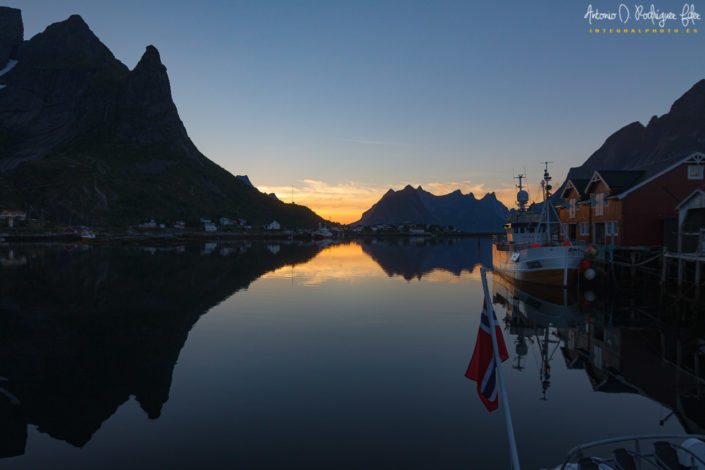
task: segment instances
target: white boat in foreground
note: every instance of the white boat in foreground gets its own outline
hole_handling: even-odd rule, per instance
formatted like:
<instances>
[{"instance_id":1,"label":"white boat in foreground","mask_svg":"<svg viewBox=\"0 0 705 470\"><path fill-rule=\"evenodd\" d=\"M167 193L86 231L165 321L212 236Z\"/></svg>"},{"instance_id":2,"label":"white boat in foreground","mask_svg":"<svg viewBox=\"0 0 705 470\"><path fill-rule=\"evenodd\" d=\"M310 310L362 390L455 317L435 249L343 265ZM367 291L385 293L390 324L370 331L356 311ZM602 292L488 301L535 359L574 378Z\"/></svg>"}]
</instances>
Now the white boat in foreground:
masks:
<instances>
[{"instance_id":1,"label":"white boat in foreground","mask_svg":"<svg viewBox=\"0 0 705 470\"><path fill-rule=\"evenodd\" d=\"M500 275L522 282L535 283L566 287L575 284L580 264L584 257L584 248L575 245L569 238L550 199L551 193L550 176L546 167L542 184L544 202L540 215L528 212L525 207L528 202L528 193L523 190L522 181L523 175L519 175L519 181L517 197L518 211L510 216L508 222L505 226L507 240L493 244L493 269Z\"/></svg>"},{"instance_id":2,"label":"white boat in foreground","mask_svg":"<svg viewBox=\"0 0 705 470\"><path fill-rule=\"evenodd\" d=\"M554 470L633 470L642 469L679 470L705 470L705 435L677 434L679 435L640 435L626 436L592 442L575 447L568 454L562 464L554 468Z\"/></svg>"}]
</instances>

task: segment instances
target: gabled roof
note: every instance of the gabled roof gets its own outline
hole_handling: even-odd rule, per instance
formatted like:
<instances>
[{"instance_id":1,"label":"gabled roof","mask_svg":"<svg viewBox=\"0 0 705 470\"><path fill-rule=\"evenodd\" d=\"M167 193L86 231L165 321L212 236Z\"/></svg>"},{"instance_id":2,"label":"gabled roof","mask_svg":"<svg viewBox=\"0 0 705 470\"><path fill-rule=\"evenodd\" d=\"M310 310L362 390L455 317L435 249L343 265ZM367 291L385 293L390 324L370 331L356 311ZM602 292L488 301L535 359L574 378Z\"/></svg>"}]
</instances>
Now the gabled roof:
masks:
<instances>
[{"instance_id":1,"label":"gabled roof","mask_svg":"<svg viewBox=\"0 0 705 470\"><path fill-rule=\"evenodd\" d=\"M594 172L592 177L586 186L584 191L586 194L590 192L592 185L600 181L604 182L613 193L618 194L628 189L638 182L645 172L641 170L632 171L630 170L601 170Z\"/></svg>"},{"instance_id":2,"label":"gabled roof","mask_svg":"<svg viewBox=\"0 0 705 470\"><path fill-rule=\"evenodd\" d=\"M666 160L643 168L644 174L638 183L629 188L618 196L619 199L623 199L627 195L633 191L645 185L685 163L700 164L705 164L705 154L700 152L696 152L684 157L682 156Z\"/></svg>"},{"instance_id":3,"label":"gabled roof","mask_svg":"<svg viewBox=\"0 0 705 470\"><path fill-rule=\"evenodd\" d=\"M689 195L685 198L676 206L675 210L679 210L685 205L689 203L694 197L699 196L701 197L704 202L705 200L705 191L704 191L700 189L696 189Z\"/></svg>"},{"instance_id":4,"label":"gabled roof","mask_svg":"<svg viewBox=\"0 0 705 470\"><path fill-rule=\"evenodd\" d=\"M585 193L578 188L585 188L589 180L587 179L568 179L564 188L561 194L561 198L566 199L566 193L571 189L573 189L582 197Z\"/></svg>"},{"instance_id":5,"label":"gabled roof","mask_svg":"<svg viewBox=\"0 0 705 470\"><path fill-rule=\"evenodd\" d=\"M705 153L696 152L685 156L681 156L664 160L648 166L643 167L637 170L603 170L595 171L590 181L586 186L585 193L588 193L592 184L602 180L609 187L612 192L617 194L617 199L622 199L635 190L647 184L683 164L689 163L696 164L705 164Z\"/></svg>"}]
</instances>

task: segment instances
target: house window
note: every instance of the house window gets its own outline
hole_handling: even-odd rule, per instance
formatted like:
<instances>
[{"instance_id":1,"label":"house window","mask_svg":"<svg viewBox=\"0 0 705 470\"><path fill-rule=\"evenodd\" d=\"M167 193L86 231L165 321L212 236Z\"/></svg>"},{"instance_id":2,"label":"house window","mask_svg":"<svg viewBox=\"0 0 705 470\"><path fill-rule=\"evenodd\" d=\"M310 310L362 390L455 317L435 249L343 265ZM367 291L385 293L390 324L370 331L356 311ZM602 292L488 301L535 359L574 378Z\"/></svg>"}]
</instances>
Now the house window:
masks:
<instances>
[{"instance_id":1,"label":"house window","mask_svg":"<svg viewBox=\"0 0 705 470\"><path fill-rule=\"evenodd\" d=\"M691 180L703 180L704 178L704 171L703 171L705 167L702 165L692 165L688 166L688 179Z\"/></svg>"},{"instance_id":2,"label":"house window","mask_svg":"<svg viewBox=\"0 0 705 470\"><path fill-rule=\"evenodd\" d=\"M588 236L589 234L589 223L585 222L581 222L580 225L580 235L583 236Z\"/></svg>"},{"instance_id":3,"label":"house window","mask_svg":"<svg viewBox=\"0 0 705 470\"><path fill-rule=\"evenodd\" d=\"M575 218L576 216L576 200L577 199L573 198L569 200L569 217L571 218Z\"/></svg>"},{"instance_id":4,"label":"house window","mask_svg":"<svg viewBox=\"0 0 705 470\"><path fill-rule=\"evenodd\" d=\"M595 196L595 214L596 216L600 216L604 215L604 209L605 193L597 193Z\"/></svg>"},{"instance_id":5,"label":"house window","mask_svg":"<svg viewBox=\"0 0 705 470\"><path fill-rule=\"evenodd\" d=\"M607 221L605 224L605 232L606 236L617 236L618 234L618 221Z\"/></svg>"}]
</instances>

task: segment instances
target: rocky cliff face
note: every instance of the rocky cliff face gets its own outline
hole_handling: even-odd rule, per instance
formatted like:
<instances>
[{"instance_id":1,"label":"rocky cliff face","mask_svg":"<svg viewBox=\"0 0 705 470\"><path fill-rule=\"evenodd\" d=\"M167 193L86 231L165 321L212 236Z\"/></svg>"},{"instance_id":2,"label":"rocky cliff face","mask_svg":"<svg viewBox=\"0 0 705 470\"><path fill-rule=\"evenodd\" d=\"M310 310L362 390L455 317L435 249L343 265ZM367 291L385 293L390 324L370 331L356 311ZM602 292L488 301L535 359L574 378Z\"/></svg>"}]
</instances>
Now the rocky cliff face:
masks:
<instances>
[{"instance_id":1,"label":"rocky cliff face","mask_svg":"<svg viewBox=\"0 0 705 470\"><path fill-rule=\"evenodd\" d=\"M653 116L646 127L638 122L631 123L608 137L602 146L596 151L579 167L570 169L568 178L589 178L595 170L628 170L641 168L665 160L697 151L705 151L705 80L701 80L682 96L674 102L669 112L659 117Z\"/></svg>"},{"instance_id":2,"label":"rocky cliff face","mask_svg":"<svg viewBox=\"0 0 705 470\"><path fill-rule=\"evenodd\" d=\"M403 190L397 191L389 190L381 199L362 215L361 219L353 225L398 224L408 223L415 224L425 224L446 226L450 225L462 230L472 232L484 232L501 231L508 213L507 208L495 198L494 193L489 193L481 199L476 199L472 193L463 196L460 190L441 196L437 196L424 190L420 186L416 189L408 185Z\"/></svg>"},{"instance_id":3,"label":"rocky cliff face","mask_svg":"<svg viewBox=\"0 0 705 470\"><path fill-rule=\"evenodd\" d=\"M21 11L17 9L6 7L0 7L0 71L9 60L14 58L18 47L23 42L23 25L21 17Z\"/></svg>"},{"instance_id":4,"label":"rocky cliff face","mask_svg":"<svg viewBox=\"0 0 705 470\"><path fill-rule=\"evenodd\" d=\"M148 46L136 67L132 71L116 59L78 14L50 26L29 40L21 43L22 25L18 10L1 8L0 25L8 24L8 30L2 29L0 53L12 54L19 62L0 79L0 126L0 208L20 209L59 222L110 224L133 223L151 219L166 222L177 220L197 221L201 217L241 217L256 223L269 223L273 218L287 226L314 225L322 220L309 209L276 201L245 184L201 154L189 137L172 99L168 75L156 47Z\"/></svg>"}]
</instances>

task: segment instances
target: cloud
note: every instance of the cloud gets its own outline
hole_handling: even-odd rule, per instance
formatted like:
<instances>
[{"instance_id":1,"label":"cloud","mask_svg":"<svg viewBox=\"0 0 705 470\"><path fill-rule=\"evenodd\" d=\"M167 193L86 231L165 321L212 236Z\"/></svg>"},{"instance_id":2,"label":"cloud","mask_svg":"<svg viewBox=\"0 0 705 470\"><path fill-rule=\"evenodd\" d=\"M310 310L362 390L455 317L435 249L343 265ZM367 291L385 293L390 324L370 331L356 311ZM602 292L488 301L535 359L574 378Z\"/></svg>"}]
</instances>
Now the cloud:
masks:
<instances>
[{"instance_id":1,"label":"cloud","mask_svg":"<svg viewBox=\"0 0 705 470\"><path fill-rule=\"evenodd\" d=\"M324 218L343 223L350 223L359 219L362 213L378 200L387 188L382 188L351 181L336 184L332 184L317 180L305 179L293 186L293 200L298 204L306 205ZM259 186L260 190L269 193L274 192L279 199L285 202L292 202L292 186Z\"/></svg>"}]
</instances>

